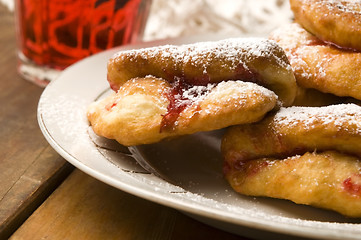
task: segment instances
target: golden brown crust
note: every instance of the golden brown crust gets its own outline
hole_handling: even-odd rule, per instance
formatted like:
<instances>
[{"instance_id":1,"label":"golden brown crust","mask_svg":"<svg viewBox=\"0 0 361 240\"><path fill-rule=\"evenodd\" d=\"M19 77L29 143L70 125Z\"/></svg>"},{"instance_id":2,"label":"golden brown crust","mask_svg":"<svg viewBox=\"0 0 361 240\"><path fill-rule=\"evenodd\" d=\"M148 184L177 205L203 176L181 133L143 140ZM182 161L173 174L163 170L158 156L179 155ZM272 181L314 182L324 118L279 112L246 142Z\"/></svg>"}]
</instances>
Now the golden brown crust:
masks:
<instances>
[{"instance_id":1,"label":"golden brown crust","mask_svg":"<svg viewBox=\"0 0 361 240\"><path fill-rule=\"evenodd\" d=\"M361 52L346 51L324 44L317 38L306 31L298 23L293 23L279 28L270 35L270 39L275 40L285 51L289 59L294 72L297 84L305 88L313 88L325 93L331 93L338 96L349 96L361 100Z\"/></svg>"},{"instance_id":2,"label":"golden brown crust","mask_svg":"<svg viewBox=\"0 0 361 240\"><path fill-rule=\"evenodd\" d=\"M337 150L343 152L347 152L361 156L361 116L361 107L354 104L341 104L322 107L295 107L281 108L276 114L270 115L259 122L246 125L235 126L231 128L225 135L222 142L222 148L225 155L226 159L246 160L271 156L288 156L300 152L319 150Z\"/></svg>"},{"instance_id":3,"label":"golden brown crust","mask_svg":"<svg viewBox=\"0 0 361 240\"><path fill-rule=\"evenodd\" d=\"M254 82L267 88L275 92L278 96L283 106L288 106L292 104L296 93L296 85L294 77L287 58L283 50L275 43L266 39L250 38L239 38L237 39L229 39L213 42L202 42L179 46L169 45L135 50L123 51L119 52L110 59L108 63L108 80L113 90L116 90L127 81L135 77L144 77L149 75L165 79L170 82L173 82L175 77L183 78L183 80L192 85L205 85L209 83L215 83L230 80L238 80Z\"/></svg>"},{"instance_id":4,"label":"golden brown crust","mask_svg":"<svg viewBox=\"0 0 361 240\"><path fill-rule=\"evenodd\" d=\"M233 188L238 192L246 195L255 196L264 196L282 199L287 199L299 204L311 205L317 207L333 210L349 217L361 217L361 162L359 158L331 151L320 153L309 153L279 160L268 158L253 160L247 162L237 168L227 167L225 176Z\"/></svg>"},{"instance_id":5,"label":"golden brown crust","mask_svg":"<svg viewBox=\"0 0 361 240\"><path fill-rule=\"evenodd\" d=\"M178 92L176 104L181 105L185 104L185 108L177 109L176 118L165 127L164 118L169 112L170 99L168 94L173 91L173 87L168 81L152 77L129 80L120 88L118 92L103 100L93 103L88 109L88 119L95 133L106 138L115 139L120 143L127 146L152 143L160 141L166 138L182 135L190 134L201 131L208 131L223 128L231 125L254 122L259 120L276 105L277 97L273 92L253 83L237 81L229 81L207 86L193 86L183 92Z\"/></svg>"},{"instance_id":6,"label":"golden brown crust","mask_svg":"<svg viewBox=\"0 0 361 240\"><path fill-rule=\"evenodd\" d=\"M361 167L359 159L361 155L361 107L354 104L342 104L324 107L298 107L282 108L275 114L270 115L259 122L231 127L222 138L222 152L225 162L225 176L234 188L241 193L249 195L277 197L291 200L297 203L310 204L338 211L344 215L361 217L361 211L353 212L353 204L361 206ZM354 190L337 195L337 200L331 199L322 201L329 196L340 189L340 181L346 181L344 185L350 184L346 179L355 177L356 184L352 179ZM313 180L326 182L338 187L328 189L315 186ZM330 158L314 153L306 153L332 150L343 154L332 153ZM289 173L291 178L286 180L282 189L278 189L279 180ZM299 191L304 192L309 187L310 195L305 196L298 194ZM352 204L344 208L339 206L347 205L350 200ZM341 180L337 177L342 173L343 178ZM305 155L301 157L297 154Z\"/></svg>"},{"instance_id":7,"label":"golden brown crust","mask_svg":"<svg viewBox=\"0 0 361 240\"><path fill-rule=\"evenodd\" d=\"M357 0L290 0L291 9L294 12L295 20L299 23L306 29L313 34L324 41L333 43L341 47L350 48L361 50L361 2Z\"/></svg>"}]
</instances>

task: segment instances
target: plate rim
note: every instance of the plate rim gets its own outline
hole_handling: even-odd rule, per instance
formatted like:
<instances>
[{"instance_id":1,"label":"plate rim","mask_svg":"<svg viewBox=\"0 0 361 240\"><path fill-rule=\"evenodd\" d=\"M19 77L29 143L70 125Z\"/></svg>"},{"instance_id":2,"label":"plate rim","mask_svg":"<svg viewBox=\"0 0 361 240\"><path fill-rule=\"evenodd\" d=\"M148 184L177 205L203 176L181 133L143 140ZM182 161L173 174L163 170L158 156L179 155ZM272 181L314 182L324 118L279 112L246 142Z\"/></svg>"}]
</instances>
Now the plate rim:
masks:
<instances>
[{"instance_id":1,"label":"plate rim","mask_svg":"<svg viewBox=\"0 0 361 240\"><path fill-rule=\"evenodd\" d=\"M160 196L157 192L151 192L145 189L140 189L122 182L117 181L96 169L91 168L80 161L61 145L51 133L51 129L46 125L43 114L44 108L43 104L46 99L49 99L49 94L50 90L56 89L59 82L63 81L65 75L75 71L78 67L87 64L88 60L93 60L101 56L115 53L121 50L169 44L181 44L185 43L226 38L225 36L212 36L195 36L167 39L129 45L113 48L91 56L84 59L76 63L64 70L62 74L55 80L50 83L44 90L40 97L37 110L37 118L40 129L45 138L54 150L60 154L63 158L80 170L97 179L120 190L144 199L169 207L195 215L231 224L262 230L299 237L328 238L336 239L341 237L345 239L358 239L357 234L361 233L350 233L349 230L335 229L338 231L332 231L328 228L324 230L325 224L348 225L354 223L338 223L322 222L310 220L298 220L301 222L309 222L310 226L306 225L297 225L284 222L283 224L277 221L277 225L272 222L266 220L259 222L260 218L253 219L246 216L238 217L228 213L223 215L220 214L219 210L214 210L210 212L208 208L194 204L191 205L176 199L169 199L169 197ZM319 223L324 226L314 227L311 226L312 222ZM361 226L360 222L355 224Z\"/></svg>"}]
</instances>

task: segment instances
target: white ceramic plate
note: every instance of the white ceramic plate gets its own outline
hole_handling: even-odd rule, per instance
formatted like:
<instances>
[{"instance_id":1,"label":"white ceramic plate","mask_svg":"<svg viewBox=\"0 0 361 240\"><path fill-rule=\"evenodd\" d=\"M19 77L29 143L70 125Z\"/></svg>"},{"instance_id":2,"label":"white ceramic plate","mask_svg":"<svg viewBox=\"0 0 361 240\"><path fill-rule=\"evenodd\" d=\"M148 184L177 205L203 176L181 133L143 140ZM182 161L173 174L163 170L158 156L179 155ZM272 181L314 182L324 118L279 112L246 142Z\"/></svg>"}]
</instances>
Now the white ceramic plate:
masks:
<instances>
[{"instance_id":1,"label":"white ceramic plate","mask_svg":"<svg viewBox=\"0 0 361 240\"><path fill-rule=\"evenodd\" d=\"M193 217L213 226L244 236L261 239L299 238L304 237L330 239L361 239L361 219L348 219L332 212L294 204L288 201L264 198L257 198L247 197L234 193L222 177L222 164L219 150L221 131L197 134L161 143L126 149L113 141L102 139L93 134L86 118L86 110L88 105L95 100L107 94L109 89L106 79L106 64L108 59L116 51L123 49L146 47L151 45L176 44L192 42L200 39L194 38L185 38L125 47L104 52L83 60L64 71L60 77L46 88L41 97L38 108L38 120L43 134L54 149L73 165L90 175L112 186L142 198L180 210ZM150 174L134 161L133 157L140 161L146 161L156 174Z\"/></svg>"}]
</instances>

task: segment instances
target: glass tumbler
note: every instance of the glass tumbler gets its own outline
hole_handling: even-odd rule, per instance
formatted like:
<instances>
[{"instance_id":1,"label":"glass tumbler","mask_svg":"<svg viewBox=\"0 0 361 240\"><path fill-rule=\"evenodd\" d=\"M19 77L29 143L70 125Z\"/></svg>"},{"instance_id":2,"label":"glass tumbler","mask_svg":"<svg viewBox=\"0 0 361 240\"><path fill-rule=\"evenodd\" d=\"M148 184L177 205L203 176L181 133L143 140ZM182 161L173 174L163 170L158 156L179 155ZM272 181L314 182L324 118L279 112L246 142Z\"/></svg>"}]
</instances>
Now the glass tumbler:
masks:
<instances>
[{"instance_id":1,"label":"glass tumbler","mask_svg":"<svg viewBox=\"0 0 361 240\"><path fill-rule=\"evenodd\" d=\"M83 58L101 51L117 46L136 42L142 39L151 4L151 0L15 0L15 9L16 27L18 46L18 71L24 78L44 87L52 80L56 78L62 70Z\"/></svg>"}]
</instances>

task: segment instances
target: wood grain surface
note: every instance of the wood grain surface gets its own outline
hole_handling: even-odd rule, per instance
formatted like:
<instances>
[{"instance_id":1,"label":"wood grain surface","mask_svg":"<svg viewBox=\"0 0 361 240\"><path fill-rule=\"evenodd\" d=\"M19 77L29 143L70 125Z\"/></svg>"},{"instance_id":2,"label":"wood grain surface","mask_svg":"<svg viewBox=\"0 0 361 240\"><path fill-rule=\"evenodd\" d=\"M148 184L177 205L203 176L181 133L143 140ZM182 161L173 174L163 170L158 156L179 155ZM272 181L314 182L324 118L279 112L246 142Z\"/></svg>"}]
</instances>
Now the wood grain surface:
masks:
<instances>
[{"instance_id":1,"label":"wood grain surface","mask_svg":"<svg viewBox=\"0 0 361 240\"><path fill-rule=\"evenodd\" d=\"M118 190L103 183L89 176L76 169L70 176L20 228L12 237L13 240L28 239L67 239L71 240L80 239L126 239L157 239L161 240L170 239L195 239L199 240L206 239L223 239L228 240L245 239L208 226L193 219L173 209L139 198Z\"/></svg>"},{"instance_id":2,"label":"wood grain surface","mask_svg":"<svg viewBox=\"0 0 361 240\"><path fill-rule=\"evenodd\" d=\"M51 148L42 135L38 126L36 115L38 101L43 89L35 85L20 78L16 69L17 63L15 33L13 14L6 8L0 4L0 239L4 239L12 233L41 203L59 184L71 170L71 166L63 159Z\"/></svg>"},{"instance_id":3,"label":"wood grain surface","mask_svg":"<svg viewBox=\"0 0 361 240\"><path fill-rule=\"evenodd\" d=\"M116 239L223 239L227 240L246 239L209 226L195 220L175 210L134 196L121 191L103 183L75 169L52 149L41 134L36 118L38 102L43 89L19 77L16 70L17 63L15 33L13 14L0 4L0 178L0 239L7 239L10 235L12 239Z\"/></svg>"}]
</instances>

